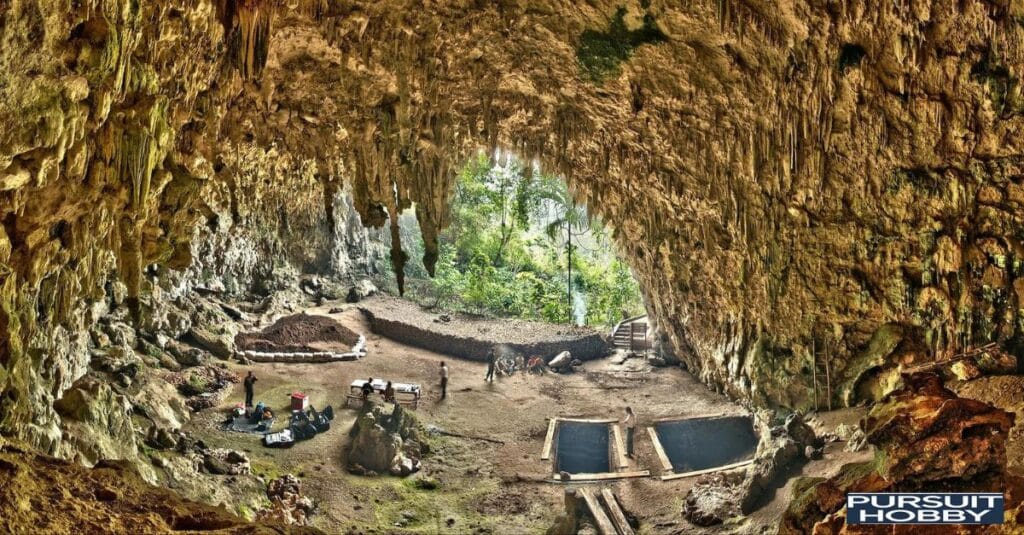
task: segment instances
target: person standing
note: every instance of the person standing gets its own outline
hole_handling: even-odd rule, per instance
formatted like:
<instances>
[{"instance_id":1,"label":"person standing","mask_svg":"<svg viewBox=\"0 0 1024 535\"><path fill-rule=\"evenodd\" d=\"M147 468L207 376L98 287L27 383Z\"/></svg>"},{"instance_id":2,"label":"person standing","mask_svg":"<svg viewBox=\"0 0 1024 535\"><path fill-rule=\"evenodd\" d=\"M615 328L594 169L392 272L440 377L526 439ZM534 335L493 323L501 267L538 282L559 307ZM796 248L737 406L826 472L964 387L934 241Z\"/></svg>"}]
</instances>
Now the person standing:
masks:
<instances>
[{"instance_id":1,"label":"person standing","mask_svg":"<svg viewBox=\"0 0 1024 535\"><path fill-rule=\"evenodd\" d=\"M496 365L496 356L493 349L488 353L487 360L487 372L485 377L485 381L489 382L493 382L494 378L495 371Z\"/></svg>"},{"instance_id":2,"label":"person standing","mask_svg":"<svg viewBox=\"0 0 1024 535\"><path fill-rule=\"evenodd\" d=\"M636 417L631 408L627 406L625 409L625 416L623 422L626 432L626 456L630 458L634 458L634 439L636 423Z\"/></svg>"},{"instance_id":3,"label":"person standing","mask_svg":"<svg viewBox=\"0 0 1024 535\"><path fill-rule=\"evenodd\" d=\"M441 393L441 398L442 400L446 399L447 388L449 376L449 370L446 364L442 360L440 367Z\"/></svg>"},{"instance_id":4,"label":"person standing","mask_svg":"<svg viewBox=\"0 0 1024 535\"><path fill-rule=\"evenodd\" d=\"M258 380L250 369L243 382L245 391L245 407L252 407L253 400L254 396L254 383Z\"/></svg>"}]
</instances>

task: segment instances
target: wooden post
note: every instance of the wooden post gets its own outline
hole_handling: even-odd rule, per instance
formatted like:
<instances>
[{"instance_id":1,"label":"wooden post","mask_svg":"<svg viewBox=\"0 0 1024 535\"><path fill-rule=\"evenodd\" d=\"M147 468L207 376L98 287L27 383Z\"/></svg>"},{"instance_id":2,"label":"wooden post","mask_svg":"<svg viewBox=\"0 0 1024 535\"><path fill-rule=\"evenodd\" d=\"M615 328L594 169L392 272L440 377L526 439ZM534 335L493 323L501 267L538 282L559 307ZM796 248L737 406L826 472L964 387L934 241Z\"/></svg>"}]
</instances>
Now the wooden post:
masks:
<instances>
[{"instance_id":1,"label":"wooden post","mask_svg":"<svg viewBox=\"0 0 1024 535\"><path fill-rule=\"evenodd\" d=\"M824 357L825 361L826 384L827 394L827 402L828 410L832 411L832 393L830 377L830 368L828 346L827 340L826 340Z\"/></svg>"},{"instance_id":2,"label":"wooden post","mask_svg":"<svg viewBox=\"0 0 1024 535\"><path fill-rule=\"evenodd\" d=\"M810 354L812 358L812 366L813 388L813 395L815 411L819 410L818 409L817 386L817 369L816 358L814 350L814 346L813 331L812 332L812 346Z\"/></svg>"}]
</instances>

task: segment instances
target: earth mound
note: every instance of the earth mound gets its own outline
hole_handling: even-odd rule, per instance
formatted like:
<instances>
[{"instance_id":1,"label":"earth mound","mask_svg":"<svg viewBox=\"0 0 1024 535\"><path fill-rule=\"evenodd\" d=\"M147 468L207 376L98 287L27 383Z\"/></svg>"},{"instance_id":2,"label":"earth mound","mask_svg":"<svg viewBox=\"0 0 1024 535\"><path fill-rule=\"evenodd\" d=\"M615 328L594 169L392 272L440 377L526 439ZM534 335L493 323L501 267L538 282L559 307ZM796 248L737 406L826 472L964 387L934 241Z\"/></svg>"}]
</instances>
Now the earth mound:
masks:
<instances>
[{"instance_id":1,"label":"earth mound","mask_svg":"<svg viewBox=\"0 0 1024 535\"><path fill-rule=\"evenodd\" d=\"M373 332L409 345L473 360L483 361L490 350L499 345L507 347L523 356L538 355L548 361L562 351L569 351L573 359L588 360L604 357L609 349L606 342L598 332L591 328L505 318L495 318L450 312L438 313L427 310L410 301L382 296L376 296L362 302L359 308L368 318Z\"/></svg>"},{"instance_id":2,"label":"earth mound","mask_svg":"<svg viewBox=\"0 0 1024 535\"><path fill-rule=\"evenodd\" d=\"M281 318L261 331L254 333L239 333L235 339L238 350L266 352L292 352L347 351L359 341L359 335L331 318L324 316L304 314L298 314Z\"/></svg>"}]
</instances>

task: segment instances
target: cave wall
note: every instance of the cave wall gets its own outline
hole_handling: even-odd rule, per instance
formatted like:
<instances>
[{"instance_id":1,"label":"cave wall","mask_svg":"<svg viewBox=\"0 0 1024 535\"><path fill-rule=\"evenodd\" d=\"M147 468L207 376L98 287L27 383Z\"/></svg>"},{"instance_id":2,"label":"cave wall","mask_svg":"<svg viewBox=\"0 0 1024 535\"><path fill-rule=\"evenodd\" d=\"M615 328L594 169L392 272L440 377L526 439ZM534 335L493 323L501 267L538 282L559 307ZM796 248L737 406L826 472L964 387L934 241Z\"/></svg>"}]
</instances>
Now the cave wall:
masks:
<instances>
[{"instance_id":1,"label":"cave wall","mask_svg":"<svg viewBox=\"0 0 1024 535\"><path fill-rule=\"evenodd\" d=\"M437 234L445 225L454 169L472 152L502 147L566 177L578 198L618 230L614 236L642 285L659 330L688 369L726 393L762 404L807 407L816 371L830 376L834 402L846 403L860 376L881 366L925 361L992 341L1013 352L1020 348L1021 270L1021 21L1020 1L697 1L479 1L175 0L165 2L20 0L0 5L0 276L0 432L21 435L52 451L61 438L52 405L86 369L90 303L103 299L111 276L126 284L128 305L139 310L152 273L246 288L267 265L245 251L258 248L268 257L287 257L296 270L346 265L346 259L321 252L341 235L358 252L363 235L327 232L349 218L338 193L348 190L363 225L381 227L400 210L414 205L428 249L423 259L408 259L396 238L389 257L400 279L406 261L421 261L432 269Z\"/></svg>"},{"instance_id":2,"label":"cave wall","mask_svg":"<svg viewBox=\"0 0 1024 535\"><path fill-rule=\"evenodd\" d=\"M295 283L301 272L348 278L373 273L380 259L375 243L377 233L362 226L345 186L322 179L325 167L304 154L292 154L242 135L226 135L236 126L227 106L246 86L246 69L236 51L245 45L238 38L245 9L198 1L136 3L115 0L94 2L31 1L0 4L0 212L0 426L0 433L20 438L45 451L93 462L102 457L129 458L136 447L136 431L124 410L129 401L87 376L100 349L93 326L125 304L131 317L116 316L151 334L159 330L180 336L184 322L167 319L167 304L185 298L197 287L228 294L267 293ZM76 404L64 396L88 391Z\"/></svg>"}]
</instances>

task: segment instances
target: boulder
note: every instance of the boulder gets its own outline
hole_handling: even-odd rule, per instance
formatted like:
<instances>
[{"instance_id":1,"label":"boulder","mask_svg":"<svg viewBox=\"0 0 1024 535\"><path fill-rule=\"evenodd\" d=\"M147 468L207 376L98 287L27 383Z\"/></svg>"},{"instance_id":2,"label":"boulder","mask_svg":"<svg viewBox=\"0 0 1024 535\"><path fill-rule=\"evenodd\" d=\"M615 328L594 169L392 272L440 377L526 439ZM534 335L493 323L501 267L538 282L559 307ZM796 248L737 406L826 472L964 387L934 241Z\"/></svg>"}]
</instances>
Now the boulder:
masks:
<instances>
[{"instance_id":1,"label":"boulder","mask_svg":"<svg viewBox=\"0 0 1024 535\"><path fill-rule=\"evenodd\" d=\"M930 374L905 377L905 387L891 396L886 403L875 406L863 421L867 440L885 453L880 459L880 475L891 481L930 481L952 478L967 478L980 473L991 471L1001 472L1006 466L1006 438L1010 428L1014 425L1014 415L983 402L959 397L943 386L938 376Z\"/></svg>"},{"instance_id":2,"label":"boulder","mask_svg":"<svg viewBox=\"0 0 1024 535\"><path fill-rule=\"evenodd\" d=\"M705 527L721 524L728 519L740 515L739 504L741 487L744 477L743 472L709 474L700 478L689 491L684 501L682 512L685 518L695 525Z\"/></svg>"},{"instance_id":3,"label":"boulder","mask_svg":"<svg viewBox=\"0 0 1024 535\"><path fill-rule=\"evenodd\" d=\"M572 354L568 351L562 351L555 356L547 365L554 370L559 370L571 367L572 363Z\"/></svg>"},{"instance_id":4,"label":"boulder","mask_svg":"<svg viewBox=\"0 0 1024 535\"><path fill-rule=\"evenodd\" d=\"M739 497L740 510L745 514L751 513L759 507L777 485L782 475L807 459L804 455L806 448L816 449L823 446L811 427L805 423L799 413L791 413L781 425L760 432L761 440L758 445L754 461L747 471ZM767 419L763 417L758 419L762 427L766 427L764 423Z\"/></svg>"},{"instance_id":5,"label":"boulder","mask_svg":"<svg viewBox=\"0 0 1024 535\"><path fill-rule=\"evenodd\" d=\"M362 472L388 473L398 476L406 476L420 469L419 457L421 453L419 428L415 416L398 405L394 405L390 415L383 406L372 403L365 404L350 433L352 439L348 456L350 470L355 473Z\"/></svg>"},{"instance_id":6,"label":"boulder","mask_svg":"<svg viewBox=\"0 0 1024 535\"><path fill-rule=\"evenodd\" d=\"M365 299L378 293L378 288L370 281L366 279L362 279L349 289L346 296L346 302L351 303L356 303Z\"/></svg>"},{"instance_id":7,"label":"boulder","mask_svg":"<svg viewBox=\"0 0 1024 535\"><path fill-rule=\"evenodd\" d=\"M231 357L235 351L235 344L234 335L229 333L222 333L218 334L206 329L198 327L194 327L188 331L188 340L198 346L208 351L219 358L226 359Z\"/></svg>"}]
</instances>

